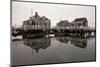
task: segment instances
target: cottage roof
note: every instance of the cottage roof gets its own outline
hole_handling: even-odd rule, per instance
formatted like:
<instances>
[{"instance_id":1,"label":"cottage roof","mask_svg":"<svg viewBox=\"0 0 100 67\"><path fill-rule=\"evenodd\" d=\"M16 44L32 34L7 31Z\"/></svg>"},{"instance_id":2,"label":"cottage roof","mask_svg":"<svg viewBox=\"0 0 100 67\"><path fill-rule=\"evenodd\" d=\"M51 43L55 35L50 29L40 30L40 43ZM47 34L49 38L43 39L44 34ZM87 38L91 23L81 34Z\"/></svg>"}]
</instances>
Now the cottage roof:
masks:
<instances>
[{"instance_id":1,"label":"cottage roof","mask_svg":"<svg viewBox=\"0 0 100 67\"><path fill-rule=\"evenodd\" d=\"M87 18L83 17L84 18L77 18L73 21L83 21L87 22Z\"/></svg>"},{"instance_id":2,"label":"cottage roof","mask_svg":"<svg viewBox=\"0 0 100 67\"><path fill-rule=\"evenodd\" d=\"M69 23L69 21L67 20L62 20L58 23Z\"/></svg>"},{"instance_id":3,"label":"cottage roof","mask_svg":"<svg viewBox=\"0 0 100 67\"><path fill-rule=\"evenodd\" d=\"M46 20L50 21L47 17L43 16L38 19L40 20Z\"/></svg>"},{"instance_id":4,"label":"cottage roof","mask_svg":"<svg viewBox=\"0 0 100 67\"><path fill-rule=\"evenodd\" d=\"M62 20L58 23L56 24L58 25L69 25L70 24L68 20Z\"/></svg>"}]
</instances>

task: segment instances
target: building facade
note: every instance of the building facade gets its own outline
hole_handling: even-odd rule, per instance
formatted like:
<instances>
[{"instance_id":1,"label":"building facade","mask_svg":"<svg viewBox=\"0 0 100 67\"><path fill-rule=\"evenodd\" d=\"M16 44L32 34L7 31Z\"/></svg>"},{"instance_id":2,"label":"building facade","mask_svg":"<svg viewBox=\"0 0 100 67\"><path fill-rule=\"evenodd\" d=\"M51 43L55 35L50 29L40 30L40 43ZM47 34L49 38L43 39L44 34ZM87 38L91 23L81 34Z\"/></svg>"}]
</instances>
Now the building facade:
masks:
<instances>
[{"instance_id":1,"label":"building facade","mask_svg":"<svg viewBox=\"0 0 100 67\"><path fill-rule=\"evenodd\" d=\"M27 31L28 30L45 30L43 31L50 29L51 22L50 21L47 17L43 16L44 17L40 17L36 11L35 16L32 16L27 20L23 22L23 30Z\"/></svg>"},{"instance_id":2,"label":"building facade","mask_svg":"<svg viewBox=\"0 0 100 67\"><path fill-rule=\"evenodd\" d=\"M77 18L73 21L71 23L71 27L80 28L84 27L88 27L88 23L87 18L83 17L84 18Z\"/></svg>"},{"instance_id":3,"label":"building facade","mask_svg":"<svg viewBox=\"0 0 100 67\"><path fill-rule=\"evenodd\" d=\"M70 24L68 20L61 20L60 22L55 25L57 25L57 29L64 29L69 28Z\"/></svg>"},{"instance_id":4,"label":"building facade","mask_svg":"<svg viewBox=\"0 0 100 67\"><path fill-rule=\"evenodd\" d=\"M83 17L84 18L76 18L74 21L70 22L67 20L62 20L58 23L56 25L58 30L59 29L77 29L84 28L88 27L88 23L87 18Z\"/></svg>"}]
</instances>

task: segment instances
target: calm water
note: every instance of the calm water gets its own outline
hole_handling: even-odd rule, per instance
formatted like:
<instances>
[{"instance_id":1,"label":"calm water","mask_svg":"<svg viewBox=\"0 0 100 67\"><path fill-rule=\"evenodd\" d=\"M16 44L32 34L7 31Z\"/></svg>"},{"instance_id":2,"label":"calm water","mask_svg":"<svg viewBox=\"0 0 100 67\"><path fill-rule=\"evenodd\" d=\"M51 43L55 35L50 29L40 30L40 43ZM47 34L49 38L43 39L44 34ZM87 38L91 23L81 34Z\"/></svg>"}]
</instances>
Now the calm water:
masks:
<instances>
[{"instance_id":1,"label":"calm water","mask_svg":"<svg viewBox=\"0 0 100 67\"><path fill-rule=\"evenodd\" d=\"M11 63L14 65L20 65L35 64L53 63L68 62L84 61L94 61L95 59L95 39L94 37L90 38L80 39L82 38L68 37L60 37L48 38L42 37L44 38L37 38L31 39L25 38L21 40L21 39L14 40L12 41L11 50Z\"/></svg>"}]
</instances>

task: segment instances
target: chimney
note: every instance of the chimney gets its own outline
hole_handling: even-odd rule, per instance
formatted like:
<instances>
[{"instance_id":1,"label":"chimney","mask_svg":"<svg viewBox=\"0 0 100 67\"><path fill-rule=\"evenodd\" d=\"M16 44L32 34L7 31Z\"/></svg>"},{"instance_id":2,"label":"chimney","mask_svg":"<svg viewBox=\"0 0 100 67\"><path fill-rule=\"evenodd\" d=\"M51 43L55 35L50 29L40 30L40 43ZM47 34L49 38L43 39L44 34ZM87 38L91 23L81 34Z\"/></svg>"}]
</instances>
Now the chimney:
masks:
<instances>
[{"instance_id":1,"label":"chimney","mask_svg":"<svg viewBox=\"0 0 100 67\"><path fill-rule=\"evenodd\" d=\"M35 16L39 15L38 14L38 12L35 12Z\"/></svg>"}]
</instances>

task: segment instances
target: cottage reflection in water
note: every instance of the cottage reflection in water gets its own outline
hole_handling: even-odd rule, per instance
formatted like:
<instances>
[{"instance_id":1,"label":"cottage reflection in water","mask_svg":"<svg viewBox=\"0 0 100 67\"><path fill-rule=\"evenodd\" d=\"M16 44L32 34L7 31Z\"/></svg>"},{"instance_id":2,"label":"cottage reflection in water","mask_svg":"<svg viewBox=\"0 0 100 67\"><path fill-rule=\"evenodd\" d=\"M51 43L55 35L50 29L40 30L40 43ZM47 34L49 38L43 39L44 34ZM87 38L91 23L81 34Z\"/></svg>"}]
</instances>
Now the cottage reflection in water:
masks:
<instances>
[{"instance_id":1,"label":"cottage reflection in water","mask_svg":"<svg viewBox=\"0 0 100 67\"><path fill-rule=\"evenodd\" d=\"M33 38L35 39L24 38L23 41L24 45L31 47L34 51L35 49L37 54L38 53L40 49L44 49L48 48L51 44L51 42L50 38L46 38L45 37L41 38Z\"/></svg>"},{"instance_id":2,"label":"cottage reflection in water","mask_svg":"<svg viewBox=\"0 0 100 67\"><path fill-rule=\"evenodd\" d=\"M77 47L84 48L86 48L87 44L87 39L85 37L85 39L74 37L76 38L72 37L57 37L57 40L64 43L68 43L69 42L73 45Z\"/></svg>"}]
</instances>

